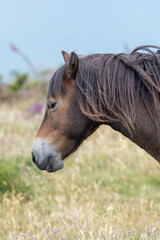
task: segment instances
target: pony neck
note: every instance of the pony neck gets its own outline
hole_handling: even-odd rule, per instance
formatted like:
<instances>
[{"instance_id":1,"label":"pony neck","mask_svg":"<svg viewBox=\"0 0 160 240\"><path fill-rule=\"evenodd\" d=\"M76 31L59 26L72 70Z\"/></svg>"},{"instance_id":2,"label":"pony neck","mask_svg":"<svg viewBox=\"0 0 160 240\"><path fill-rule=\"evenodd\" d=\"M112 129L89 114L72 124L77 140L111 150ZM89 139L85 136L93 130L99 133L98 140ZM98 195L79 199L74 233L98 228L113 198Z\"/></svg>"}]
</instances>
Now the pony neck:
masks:
<instances>
[{"instance_id":1,"label":"pony neck","mask_svg":"<svg viewBox=\"0 0 160 240\"><path fill-rule=\"evenodd\" d=\"M138 110L135 122L135 128L131 135L129 132L121 123L117 122L112 122L108 124L110 126L115 130L122 133L125 137L129 138L132 142L136 143L139 147L143 149L153 157L160 163L160 144L159 140L160 134L160 129L156 125L154 121L150 116L145 107L144 104L143 104L139 102L138 106ZM159 121L160 123L160 118Z\"/></svg>"}]
</instances>

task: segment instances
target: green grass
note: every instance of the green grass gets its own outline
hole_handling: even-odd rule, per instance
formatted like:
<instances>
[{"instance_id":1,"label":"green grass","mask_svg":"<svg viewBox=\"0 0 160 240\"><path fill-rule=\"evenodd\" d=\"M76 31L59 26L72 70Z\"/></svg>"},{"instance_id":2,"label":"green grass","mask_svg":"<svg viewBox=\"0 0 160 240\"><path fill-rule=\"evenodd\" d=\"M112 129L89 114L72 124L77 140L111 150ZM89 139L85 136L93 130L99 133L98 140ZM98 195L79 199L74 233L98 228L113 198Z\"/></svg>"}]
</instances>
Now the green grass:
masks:
<instances>
[{"instance_id":1,"label":"green grass","mask_svg":"<svg viewBox=\"0 0 160 240\"><path fill-rule=\"evenodd\" d=\"M4 159L0 159L0 195L2 195L6 192L14 192L15 194L22 193L22 194L27 196L29 193L29 192L31 193L31 186L32 185L28 186L27 185L22 176L23 176L23 172L25 172L25 169L21 169L17 161L5 161Z\"/></svg>"},{"instance_id":2,"label":"green grass","mask_svg":"<svg viewBox=\"0 0 160 240\"><path fill-rule=\"evenodd\" d=\"M25 109L31 104L37 101L36 96L28 99L15 101L12 105L4 104L0 106L0 155L1 159L0 166L0 190L1 194L0 207L0 239L98 239L160 239L160 167L158 163L137 146L125 138L108 127L103 126L81 146L79 150L77 151L65 161L65 165L62 170L51 174L40 170L32 163L30 155L30 150L35 135L43 116L32 115L28 115Z\"/></svg>"}]
</instances>

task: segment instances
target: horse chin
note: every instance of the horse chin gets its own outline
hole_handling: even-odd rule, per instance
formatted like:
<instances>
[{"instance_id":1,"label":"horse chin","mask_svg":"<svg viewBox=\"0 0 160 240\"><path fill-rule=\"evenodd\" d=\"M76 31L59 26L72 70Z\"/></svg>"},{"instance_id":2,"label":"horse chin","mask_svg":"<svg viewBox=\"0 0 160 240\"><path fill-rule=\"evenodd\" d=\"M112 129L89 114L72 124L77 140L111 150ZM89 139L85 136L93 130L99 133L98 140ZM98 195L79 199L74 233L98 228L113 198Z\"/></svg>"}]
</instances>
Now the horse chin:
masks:
<instances>
[{"instance_id":1,"label":"horse chin","mask_svg":"<svg viewBox=\"0 0 160 240\"><path fill-rule=\"evenodd\" d=\"M57 159L51 156L48 161L46 168L46 171L50 172L54 172L59 170L63 168L64 166L64 161L59 159Z\"/></svg>"},{"instance_id":2,"label":"horse chin","mask_svg":"<svg viewBox=\"0 0 160 240\"><path fill-rule=\"evenodd\" d=\"M59 170L63 168L64 166L64 161L59 159L56 159L54 156L50 156L48 160L42 164L36 163L36 166L41 170L46 170L48 172L54 172Z\"/></svg>"}]
</instances>

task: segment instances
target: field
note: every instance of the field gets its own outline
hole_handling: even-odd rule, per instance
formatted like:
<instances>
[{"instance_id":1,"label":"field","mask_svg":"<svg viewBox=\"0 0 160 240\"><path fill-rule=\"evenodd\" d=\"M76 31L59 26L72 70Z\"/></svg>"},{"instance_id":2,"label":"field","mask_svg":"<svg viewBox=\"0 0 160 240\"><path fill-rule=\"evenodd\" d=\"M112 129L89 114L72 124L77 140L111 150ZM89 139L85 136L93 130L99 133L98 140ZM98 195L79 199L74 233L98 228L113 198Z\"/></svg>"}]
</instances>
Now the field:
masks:
<instances>
[{"instance_id":1,"label":"field","mask_svg":"<svg viewBox=\"0 0 160 240\"><path fill-rule=\"evenodd\" d=\"M62 170L51 174L38 170L31 160L30 150L37 130L42 120L43 114L35 114L29 113L26 109L37 102L43 102L45 99L45 95L40 93L36 94L31 91L29 95L16 97L9 101L1 103L0 108L0 239L20 240L23 239L71 239L111 239L121 240L126 239L160 239L160 168L159 164L142 150L118 133L106 126L101 127L87 140L83 144L78 151L77 151L65 161L65 165ZM35 89L35 93L39 92Z\"/></svg>"}]
</instances>

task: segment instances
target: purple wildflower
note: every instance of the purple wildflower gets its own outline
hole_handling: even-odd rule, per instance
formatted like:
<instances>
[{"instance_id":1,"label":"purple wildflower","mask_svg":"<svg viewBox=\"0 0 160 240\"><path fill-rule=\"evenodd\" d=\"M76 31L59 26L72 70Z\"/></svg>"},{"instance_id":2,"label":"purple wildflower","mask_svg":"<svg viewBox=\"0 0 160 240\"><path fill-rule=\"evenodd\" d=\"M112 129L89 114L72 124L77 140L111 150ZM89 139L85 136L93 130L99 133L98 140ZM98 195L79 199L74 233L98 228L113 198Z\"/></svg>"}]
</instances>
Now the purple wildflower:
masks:
<instances>
[{"instance_id":1,"label":"purple wildflower","mask_svg":"<svg viewBox=\"0 0 160 240\"><path fill-rule=\"evenodd\" d=\"M31 106L27 109L28 112L36 114L41 114L44 107L45 107L45 103L36 103L35 105Z\"/></svg>"},{"instance_id":2,"label":"purple wildflower","mask_svg":"<svg viewBox=\"0 0 160 240\"><path fill-rule=\"evenodd\" d=\"M19 52L19 50L14 44L10 44L10 47L13 52Z\"/></svg>"}]
</instances>

